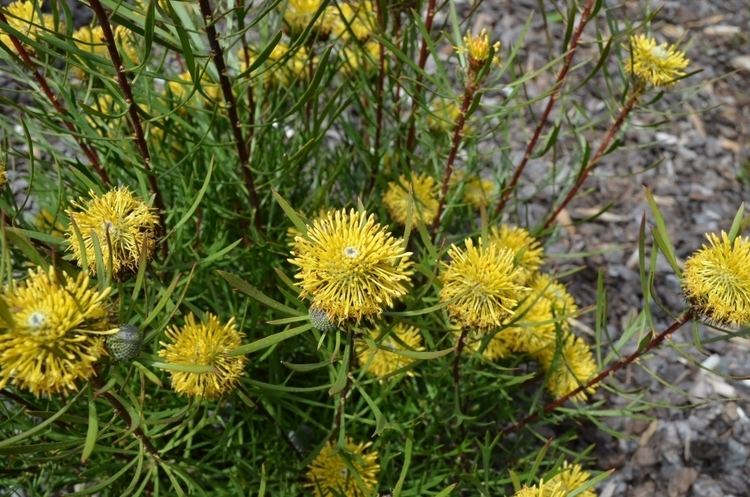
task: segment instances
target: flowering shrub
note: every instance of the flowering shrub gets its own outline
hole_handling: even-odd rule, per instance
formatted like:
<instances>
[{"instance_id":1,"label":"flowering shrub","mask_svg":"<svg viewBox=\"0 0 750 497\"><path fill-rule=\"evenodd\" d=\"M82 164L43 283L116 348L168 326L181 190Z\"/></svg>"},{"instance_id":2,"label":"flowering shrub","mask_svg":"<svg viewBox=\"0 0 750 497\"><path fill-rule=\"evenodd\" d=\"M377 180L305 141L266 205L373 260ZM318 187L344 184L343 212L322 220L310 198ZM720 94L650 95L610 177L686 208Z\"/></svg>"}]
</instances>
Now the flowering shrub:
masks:
<instances>
[{"instance_id":1,"label":"flowering shrub","mask_svg":"<svg viewBox=\"0 0 750 497\"><path fill-rule=\"evenodd\" d=\"M680 266L660 214L652 200L653 245L641 233L641 261L662 255L682 280L686 308L673 310L675 322L665 329L628 330L624 336L640 341L636 349L602 334L606 296L600 291L594 301L577 301L566 286L577 277L544 251L561 232L562 215L605 154L616 152L620 130L633 112L656 99L646 98L679 86L692 70L681 49L622 25L599 48L600 61L576 61L583 34L597 23L603 2L573 2L561 29L560 54L540 71L526 74L518 58L523 38L504 48L486 31L462 33L467 24L453 14L444 30L436 24L437 9L461 14L452 3L422 2L284 0L276 3L90 0L91 24L73 17L67 3L18 0L0 9L0 57L4 72L25 94L1 117L3 144L0 172L0 392L3 400L0 487L20 494L358 496L445 496L449 495L592 496L608 472L595 469L569 426L610 416L598 388L692 320L736 327L750 322L750 241L739 233L742 215ZM563 116L572 96L594 78L605 78L614 115L604 123L591 122L592 137L551 122L555 106ZM536 104L520 88L545 70L556 74L534 131L514 130L528 138L522 159L492 162L483 151L501 148L517 117ZM531 157L545 157L563 136L578 138L577 165L530 179L524 172ZM546 212L531 215L521 184L545 199ZM654 271L643 262L642 276L647 289ZM581 332L595 313L594 336Z\"/></svg>"}]
</instances>

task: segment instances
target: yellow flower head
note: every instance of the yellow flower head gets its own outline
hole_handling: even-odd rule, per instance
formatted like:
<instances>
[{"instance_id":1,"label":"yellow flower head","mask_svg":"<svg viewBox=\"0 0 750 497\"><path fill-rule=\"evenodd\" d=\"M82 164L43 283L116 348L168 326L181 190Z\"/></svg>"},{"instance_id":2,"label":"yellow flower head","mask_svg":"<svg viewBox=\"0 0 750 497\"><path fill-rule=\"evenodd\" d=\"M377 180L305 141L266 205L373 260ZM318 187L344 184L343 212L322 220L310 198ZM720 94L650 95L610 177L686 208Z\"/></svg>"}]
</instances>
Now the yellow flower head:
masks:
<instances>
[{"instance_id":1,"label":"yellow flower head","mask_svg":"<svg viewBox=\"0 0 750 497\"><path fill-rule=\"evenodd\" d=\"M2 298L7 305L13 322L6 322L0 316L0 389L10 382L31 392L36 396L58 394L77 390L76 380L87 380L95 374L94 365L105 353L103 336L109 328L106 300L110 292L110 288L100 291L89 288L89 279L83 272L74 278L62 273L62 279L51 269L37 268L35 272L30 270L27 280L2 289Z\"/></svg>"},{"instance_id":2,"label":"yellow flower head","mask_svg":"<svg viewBox=\"0 0 750 497\"><path fill-rule=\"evenodd\" d=\"M292 52L289 45L283 42L279 42L275 46L264 63L263 62L264 69L257 68L253 72L253 76L259 71L263 71L261 75L266 85L282 87L287 86L296 81L303 81L309 78L309 66L310 54L307 48L303 46L296 46ZM240 63L239 68L241 73L247 70L247 65L245 62L244 53L241 48L238 56ZM256 60L257 54L252 52L250 59L251 64ZM313 64L317 64L317 58L313 58Z\"/></svg>"},{"instance_id":3,"label":"yellow flower head","mask_svg":"<svg viewBox=\"0 0 750 497\"><path fill-rule=\"evenodd\" d=\"M329 5L326 9L326 15L331 20L331 32L332 36L346 40L350 39L352 36L360 41L366 40L376 29L377 24L376 19L376 12L373 2L368 0L351 3L339 3L335 5Z\"/></svg>"},{"instance_id":4,"label":"yellow flower head","mask_svg":"<svg viewBox=\"0 0 750 497\"><path fill-rule=\"evenodd\" d=\"M477 176L473 176L464 183L464 194L463 201L477 209L486 208L489 204L491 200L497 192L496 184L492 181L481 178Z\"/></svg>"},{"instance_id":5,"label":"yellow flower head","mask_svg":"<svg viewBox=\"0 0 750 497\"><path fill-rule=\"evenodd\" d=\"M205 321L197 323L194 316L188 315L182 328L172 327L165 332L171 343L159 342L162 347L158 354L171 364L193 366L209 366L211 371L197 372L170 370L172 387L177 393L195 397L214 399L232 390L237 384L244 371L247 360L245 356L229 356L228 353L241 345L244 334L237 330L233 318L223 325L213 314L207 314Z\"/></svg>"},{"instance_id":6,"label":"yellow flower head","mask_svg":"<svg viewBox=\"0 0 750 497\"><path fill-rule=\"evenodd\" d=\"M467 53L469 58L469 65L472 70L477 70L482 67L490 56L491 50L495 53L499 53L501 43L497 42L493 45L490 44L489 34L487 33L486 29L482 29L479 35L474 36L469 33L465 35L463 40L464 44L460 51ZM496 62L499 63L499 59L496 55Z\"/></svg>"},{"instance_id":7,"label":"yellow flower head","mask_svg":"<svg viewBox=\"0 0 750 497\"><path fill-rule=\"evenodd\" d=\"M416 351L422 350L422 339L421 334L417 328L398 323L389 331L379 328L371 331L369 337L373 344L363 340L358 340L356 346L357 357L361 366L368 373L381 378L389 376L396 371L406 367L413 363L414 359L398 353L397 351L407 350Z\"/></svg>"},{"instance_id":8,"label":"yellow flower head","mask_svg":"<svg viewBox=\"0 0 750 497\"><path fill-rule=\"evenodd\" d=\"M126 62L137 64L140 62L140 58L137 46L138 41L134 33L125 27L123 26L117 26L114 30L114 38L119 46L121 58Z\"/></svg>"},{"instance_id":9,"label":"yellow flower head","mask_svg":"<svg viewBox=\"0 0 750 497\"><path fill-rule=\"evenodd\" d=\"M72 203L78 210L67 210L71 223L67 235L69 247L80 267L83 265L83 252L90 271L96 271L96 254L95 247L98 242L104 266L108 268L111 260L111 274L117 274L123 269L135 269L144 256L148 258L152 252L155 244L154 237L159 222L153 209L136 197L125 187L118 187L101 196L91 193L92 198L85 202L81 201ZM78 234L82 238L83 246L79 243Z\"/></svg>"},{"instance_id":10,"label":"yellow flower head","mask_svg":"<svg viewBox=\"0 0 750 497\"><path fill-rule=\"evenodd\" d=\"M366 41L361 46L357 43L348 43L338 52L343 60L343 72L347 75L355 75L360 70L369 75L378 70L379 66L379 44L375 41Z\"/></svg>"},{"instance_id":11,"label":"yellow flower head","mask_svg":"<svg viewBox=\"0 0 750 497\"><path fill-rule=\"evenodd\" d=\"M672 84L679 78L686 74L684 70L689 65L689 61L683 52L668 43L657 44L655 40L644 35L630 36L631 53L626 67L628 71L641 80L655 86L668 86Z\"/></svg>"},{"instance_id":12,"label":"yellow flower head","mask_svg":"<svg viewBox=\"0 0 750 497\"><path fill-rule=\"evenodd\" d=\"M561 346L552 345L537 353L536 356L542 366L547 372L547 389L554 397L560 397L569 393L593 377L597 370L597 366L590 348L583 339L569 333L563 337ZM572 400L581 401L586 400L587 395L594 392L595 387L594 386L574 396Z\"/></svg>"},{"instance_id":13,"label":"yellow flower head","mask_svg":"<svg viewBox=\"0 0 750 497\"><path fill-rule=\"evenodd\" d=\"M717 323L735 325L742 325L750 323L750 238L739 236L732 242L723 230L720 236L715 234L706 234L709 243L697 251L685 262L682 286L687 297L696 311Z\"/></svg>"},{"instance_id":14,"label":"yellow flower head","mask_svg":"<svg viewBox=\"0 0 750 497\"><path fill-rule=\"evenodd\" d=\"M301 296L311 298L313 306L326 312L330 319L339 323L347 319L359 320L363 317L375 316L393 305L394 301L406 295L412 272L411 253L405 251L403 240L394 238L386 228L376 222L373 215L342 209L329 214L321 219L316 219L308 229L306 237L296 236L290 262L300 268L295 277L300 280Z\"/></svg>"},{"instance_id":15,"label":"yellow flower head","mask_svg":"<svg viewBox=\"0 0 750 497\"><path fill-rule=\"evenodd\" d=\"M187 104L196 106L201 100L206 106L211 106L221 101L222 97L221 89L219 85L212 82L207 73L204 73L200 83L202 91L196 88L192 76L189 71L185 71L178 76L176 80L169 81L167 85L174 98L179 101L183 101L188 100Z\"/></svg>"},{"instance_id":16,"label":"yellow flower head","mask_svg":"<svg viewBox=\"0 0 750 497\"><path fill-rule=\"evenodd\" d=\"M433 100L430 107L430 112L427 117L427 122L428 128L434 132L450 132L453 128L461 113L461 108L454 100L450 99L441 98ZM470 134L467 126L465 124L464 134Z\"/></svg>"},{"instance_id":17,"label":"yellow flower head","mask_svg":"<svg viewBox=\"0 0 750 497\"><path fill-rule=\"evenodd\" d=\"M387 191L382 200L391 217L400 224L404 225L409 221L413 226L420 222L430 226L437 214L438 205L436 180L425 174L417 174L409 178L405 176L400 176L398 182L389 182Z\"/></svg>"},{"instance_id":18,"label":"yellow flower head","mask_svg":"<svg viewBox=\"0 0 750 497\"><path fill-rule=\"evenodd\" d=\"M522 228L503 224L498 227L491 228L489 239L500 246L508 249L512 251L514 255L514 262L523 272L525 278L530 278L539 268L543 261L543 248L538 240L532 236L528 231Z\"/></svg>"},{"instance_id":19,"label":"yellow flower head","mask_svg":"<svg viewBox=\"0 0 750 497\"><path fill-rule=\"evenodd\" d=\"M442 272L440 279L443 286L439 295L440 301L446 305L447 312L455 323L462 327L486 329L500 326L526 294L528 290L520 281L522 275L520 269L515 265L513 252L493 242L485 242L480 238L477 247L470 238L465 241L465 249L452 245L448 252L451 262L442 264Z\"/></svg>"},{"instance_id":20,"label":"yellow flower head","mask_svg":"<svg viewBox=\"0 0 750 497\"><path fill-rule=\"evenodd\" d=\"M109 58L109 54L104 35L103 30L99 25L93 28L86 26L80 28L73 33L73 37L76 47L81 50L104 58Z\"/></svg>"},{"instance_id":21,"label":"yellow flower head","mask_svg":"<svg viewBox=\"0 0 750 497\"><path fill-rule=\"evenodd\" d=\"M561 491L564 497L577 490L587 482L592 476L578 464L571 464L564 462L562 470L545 484L545 487L557 489L555 491ZM577 496L584 497L596 497L595 490L588 489L577 494Z\"/></svg>"},{"instance_id":22,"label":"yellow flower head","mask_svg":"<svg viewBox=\"0 0 750 497\"><path fill-rule=\"evenodd\" d=\"M328 441L311 463L307 472L308 487L312 488L315 497L369 497L377 487L380 467L376 450L365 452L370 447L371 443L355 443L347 438L344 450L340 449Z\"/></svg>"},{"instance_id":23,"label":"yellow flower head","mask_svg":"<svg viewBox=\"0 0 750 497\"><path fill-rule=\"evenodd\" d=\"M36 39L46 30L50 30L54 29L54 22L52 16L47 14L41 14L41 3L38 5L34 2L27 0L18 0L2 8L8 23L11 27L29 38ZM0 33L0 43L8 47L14 52L17 52L9 35L5 33ZM25 48L30 50L30 46Z\"/></svg>"},{"instance_id":24,"label":"yellow flower head","mask_svg":"<svg viewBox=\"0 0 750 497\"><path fill-rule=\"evenodd\" d=\"M301 32L305 30L311 22L313 18L320 8L322 4L322 0L287 0L283 5L283 12L282 17L292 30L296 32ZM324 17L322 13L317 22Z\"/></svg>"}]
</instances>

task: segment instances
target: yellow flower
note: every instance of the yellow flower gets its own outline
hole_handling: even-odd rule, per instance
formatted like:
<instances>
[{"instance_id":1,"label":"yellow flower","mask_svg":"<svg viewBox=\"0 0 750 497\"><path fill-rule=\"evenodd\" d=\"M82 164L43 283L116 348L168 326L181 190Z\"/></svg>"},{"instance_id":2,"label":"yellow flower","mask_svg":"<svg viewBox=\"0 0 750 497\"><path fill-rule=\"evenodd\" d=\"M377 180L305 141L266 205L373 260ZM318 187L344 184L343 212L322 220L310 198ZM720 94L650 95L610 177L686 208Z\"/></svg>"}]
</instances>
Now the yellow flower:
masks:
<instances>
[{"instance_id":1,"label":"yellow flower","mask_svg":"<svg viewBox=\"0 0 750 497\"><path fill-rule=\"evenodd\" d=\"M463 201L476 208L477 209L486 208L497 191L495 183L489 180L483 179L474 175L464 184L464 194Z\"/></svg>"},{"instance_id":2,"label":"yellow flower","mask_svg":"<svg viewBox=\"0 0 750 497\"><path fill-rule=\"evenodd\" d=\"M7 182L7 173L6 168L4 163L0 162L0 189L4 187Z\"/></svg>"},{"instance_id":3,"label":"yellow flower","mask_svg":"<svg viewBox=\"0 0 750 497\"><path fill-rule=\"evenodd\" d=\"M479 35L474 36L469 33L465 35L463 40L464 44L461 51L468 54L470 67L473 70L478 70L487 60L490 56L491 50L495 53L499 53L501 43L497 42L493 45L490 44L489 36L486 29L482 29ZM499 59L496 55L496 62L499 63Z\"/></svg>"},{"instance_id":4,"label":"yellow flower","mask_svg":"<svg viewBox=\"0 0 750 497\"><path fill-rule=\"evenodd\" d=\"M339 3L327 7L331 12L326 14L333 19L331 33L334 37L346 40L350 39L353 35L357 40L364 41L375 31L377 25L375 8L373 2L369 0L352 3Z\"/></svg>"},{"instance_id":5,"label":"yellow flower","mask_svg":"<svg viewBox=\"0 0 750 497\"><path fill-rule=\"evenodd\" d=\"M347 438L345 449L341 449L328 442L310 464L307 473L308 487L312 488L315 497L370 497L377 487L380 467L378 460L378 453L374 450L365 453L372 443L355 443Z\"/></svg>"},{"instance_id":6,"label":"yellow flower","mask_svg":"<svg viewBox=\"0 0 750 497\"><path fill-rule=\"evenodd\" d=\"M95 373L94 365L105 353L103 336L109 329L106 300L110 293L110 288L100 291L89 288L89 279L83 272L73 279L63 272L60 279L51 267L48 271L39 267L31 272L25 281L5 287L0 294L7 305L13 322L7 322L0 318L0 389L9 382L31 392L36 396L58 394L77 390L76 381L90 379Z\"/></svg>"},{"instance_id":7,"label":"yellow flower","mask_svg":"<svg viewBox=\"0 0 750 497\"><path fill-rule=\"evenodd\" d=\"M484 352L484 357L490 360L496 360L504 358L514 352L536 354L546 348L554 347L558 330L566 334L570 329L568 318L578 310L574 299L567 291L563 285L546 275L538 275L532 282L531 292L504 323L505 327L491 338Z\"/></svg>"},{"instance_id":8,"label":"yellow flower","mask_svg":"<svg viewBox=\"0 0 750 497\"><path fill-rule=\"evenodd\" d=\"M500 326L512 313L518 302L522 300L528 290L520 283L521 271L515 266L513 252L492 242L485 243L480 237L477 247L470 238L465 241L465 251L452 244L448 252L451 262L442 264L442 272L440 279L443 286L439 295L440 301L446 305L447 312L453 321L462 327L479 328L484 330Z\"/></svg>"},{"instance_id":9,"label":"yellow flower","mask_svg":"<svg viewBox=\"0 0 750 497\"><path fill-rule=\"evenodd\" d=\"M86 26L80 28L73 33L73 37L76 47L81 50L101 57L109 59L109 54L104 35L103 30L99 25L93 28Z\"/></svg>"},{"instance_id":10,"label":"yellow flower","mask_svg":"<svg viewBox=\"0 0 750 497\"><path fill-rule=\"evenodd\" d=\"M379 328L370 331L369 338L373 343L363 340L358 340L356 344L356 350L359 363L368 373L381 378L389 376L395 372L412 364L416 360L393 351L401 351L406 350L417 351L421 350L422 339L421 334L417 328L399 323L389 330Z\"/></svg>"},{"instance_id":11,"label":"yellow flower","mask_svg":"<svg viewBox=\"0 0 750 497\"><path fill-rule=\"evenodd\" d=\"M414 225L420 222L430 226L437 214L438 204L435 179L425 174L417 174L409 178L405 176L400 176L398 182L389 182L387 191L381 200L392 218L400 224L405 225L408 221Z\"/></svg>"},{"instance_id":12,"label":"yellow flower","mask_svg":"<svg viewBox=\"0 0 750 497\"><path fill-rule=\"evenodd\" d=\"M460 115L461 109L454 100L441 98L433 101L430 107L430 112L427 117L427 124L430 130L435 131L441 131L448 132L452 131L454 126ZM469 133L465 125L464 134Z\"/></svg>"},{"instance_id":13,"label":"yellow flower","mask_svg":"<svg viewBox=\"0 0 750 497\"><path fill-rule=\"evenodd\" d=\"M514 255L514 264L522 269L525 278L530 278L539 268L543 261L543 248L538 240L532 236L528 231L522 228L503 224L498 227L493 227L490 232L489 239L500 246L508 249L512 251Z\"/></svg>"},{"instance_id":14,"label":"yellow flower","mask_svg":"<svg viewBox=\"0 0 750 497\"><path fill-rule=\"evenodd\" d=\"M266 85L282 87L289 85L294 82L308 79L310 74L309 70L310 56L308 49L303 46L296 46L292 52L289 45L283 42L278 42L263 64L264 68L261 75ZM238 56L240 63L239 68L241 73L247 70L247 65L245 61L243 48L239 50ZM254 50L250 57L250 64L254 62L257 56ZM317 64L317 58L313 56L312 63L313 65ZM254 70L251 76L254 76L259 69Z\"/></svg>"},{"instance_id":15,"label":"yellow flower","mask_svg":"<svg viewBox=\"0 0 750 497\"><path fill-rule=\"evenodd\" d=\"M170 370L172 387L177 393L195 397L214 399L232 390L237 384L244 371L247 360L245 356L229 356L228 353L241 345L244 334L237 330L233 318L225 324L221 323L215 315L207 314L203 322L198 323L192 313L186 317L184 326L180 328L173 326L165 332L171 343L159 342L162 347L158 354L170 364L192 366L209 366L211 371L197 372Z\"/></svg>"},{"instance_id":16,"label":"yellow flower","mask_svg":"<svg viewBox=\"0 0 750 497\"><path fill-rule=\"evenodd\" d=\"M349 75L355 75L358 71L362 71L367 74L371 74L379 69L379 44L375 41L368 41L360 45L357 43L348 43L338 52L343 60L343 73Z\"/></svg>"},{"instance_id":17,"label":"yellow flower","mask_svg":"<svg viewBox=\"0 0 750 497\"><path fill-rule=\"evenodd\" d=\"M631 53L626 67L628 71L641 80L655 86L669 86L686 74L684 70L689 65L689 61L683 52L668 43L657 44L655 40L644 35L630 36L630 45Z\"/></svg>"},{"instance_id":18,"label":"yellow flower","mask_svg":"<svg viewBox=\"0 0 750 497\"><path fill-rule=\"evenodd\" d=\"M187 105L197 105L198 101L202 101L207 105L214 105L221 101L222 96L221 89L218 84L212 83L207 73L204 73L200 83L201 89L196 88L192 77L189 71L185 71L178 76L176 80L171 80L166 84L175 99L181 101L189 100Z\"/></svg>"},{"instance_id":19,"label":"yellow flower","mask_svg":"<svg viewBox=\"0 0 750 497\"><path fill-rule=\"evenodd\" d=\"M682 287L694 310L719 324L742 325L750 323L750 238L739 236L732 242L723 230L720 236L715 234L706 234L709 243L694 253L685 263Z\"/></svg>"},{"instance_id":20,"label":"yellow flower","mask_svg":"<svg viewBox=\"0 0 750 497\"><path fill-rule=\"evenodd\" d=\"M522 487L519 491L515 493L513 497L567 497L567 493L563 493L559 488L555 488L549 485L545 485L543 482L539 485Z\"/></svg>"},{"instance_id":21,"label":"yellow flower","mask_svg":"<svg viewBox=\"0 0 750 497\"><path fill-rule=\"evenodd\" d=\"M562 470L548 481L544 486L554 488L558 491L562 492L563 496L566 496L582 487L592 476L578 464L571 465L565 460ZM590 488L576 495L580 497L596 497L596 492Z\"/></svg>"},{"instance_id":22,"label":"yellow flower","mask_svg":"<svg viewBox=\"0 0 750 497\"><path fill-rule=\"evenodd\" d=\"M36 2L25 0L20 0L11 3L6 7L2 7L9 26L31 39L38 39L41 34L46 30L54 30L54 22L51 15L41 13L41 2L37 6ZM5 33L0 33L0 43L6 46L16 53L16 50L9 35ZM32 50L27 45L27 50Z\"/></svg>"},{"instance_id":23,"label":"yellow flower","mask_svg":"<svg viewBox=\"0 0 750 497\"><path fill-rule=\"evenodd\" d=\"M72 202L79 211L67 210L71 223L67 233L69 248L78 264L83 267L83 252L90 271L96 272L96 257L95 244L100 246L104 267L109 267L110 261L112 274L117 274L123 269L136 269L142 258L149 258L155 245L154 237L158 224L158 220L154 210L132 194L126 187L118 187L101 196L91 193L92 198L85 202ZM83 240L83 247L79 242L76 229Z\"/></svg>"},{"instance_id":24,"label":"yellow flower","mask_svg":"<svg viewBox=\"0 0 750 497\"><path fill-rule=\"evenodd\" d=\"M394 238L385 227L375 222L374 216L352 210L348 212L343 208L315 221L308 228L306 237L296 236L290 261L300 269L295 277L301 280L301 297L311 297L313 306L325 312L331 320L339 323L350 318L358 321L362 318L380 314L383 309L392 307L394 301L406 295L412 273L410 257L411 253L405 251L403 240Z\"/></svg>"},{"instance_id":25,"label":"yellow flower","mask_svg":"<svg viewBox=\"0 0 750 497\"><path fill-rule=\"evenodd\" d=\"M114 38L119 46L121 57L126 63L129 62L136 64L140 63L140 58L137 46L137 38L133 32L123 26L117 26L114 30Z\"/></svg>"},{"instance_id":26,"label":"yellow flower","mask_svg":"<svg viewBox=\"0 0 750 497\"><path fill-rule=\"evenodd\" d=\"M301 32L305 30L311 22L313 18L320 8L322 4L322 0L287 0L284 6L282 17L292 30L296 32ZM319 25L325 16L322 12L317 21Z\"/></svg>"},{"instance_id":27,"label":"yellow flower","mask_svg":"<svg viewBox=\"0 0 750 497\"><path fill-rule=\"evenodd\" d=\"M594 376L597 370L597 366L590 348L583 339L568 333L562 339L560 345L554 344L538 352L536 356L541 365L547 372L547 389L554 397L561 397L576 389ZM571 398L577 401L586 400L587 396L595 391L595 387L593 386Z\"/></svg>"}]
</instances>

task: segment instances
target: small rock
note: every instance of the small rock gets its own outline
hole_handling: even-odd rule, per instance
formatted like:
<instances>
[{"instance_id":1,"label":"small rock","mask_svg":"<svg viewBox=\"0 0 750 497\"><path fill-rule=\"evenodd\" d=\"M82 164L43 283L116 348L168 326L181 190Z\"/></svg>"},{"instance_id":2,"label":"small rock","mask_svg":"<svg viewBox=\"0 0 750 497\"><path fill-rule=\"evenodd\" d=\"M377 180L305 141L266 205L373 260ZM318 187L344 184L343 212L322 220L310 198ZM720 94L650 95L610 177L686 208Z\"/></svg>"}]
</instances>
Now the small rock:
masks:
<instances>
[{"instance_id":1,"label":"small rock","mask_svg":"<svg viewBox=\"0 0 750 497\"><path fill-rule=\"evenodd\" d=\"M629 497L652 497L655 495L656 487L653 481L647 481L642 484L634 488L629 495Z\"/></svg>"},{"instance_id":2,"label":"small rock","mask_svg":"<svg viewBox=\"0 0 750 497\"><path fill-rule=\"evenodd\" d=\"M737 69L743 70L749 72L750 72L750 55L745 55L739 56L733 58L731 62L733 67Z\"/></svg>"},{"instance_id":3,"label":"small rock","mask_svg":"<svg viewBox=\"0 0 750 497\"><path fill-rule=\"evenodd\" d=\"M725 497L723 491L718 483L713 479L702 474L693 484L691 496L694 497Z\"/></svg>"},{"instance_id":4,"label":"small rock","mask_svg":"<svg viewBox=\"0 0 750 497\"><path fill-rule=\"evenodd\" d=\"M657 461L656 455L654 451L651 447L645 446L646 447L641 447L635 452L634 457L635 462L640 466L650 466L654 465Z\"/></svg>"},{"instance_id":5,"label":"small rock","mask_svg":"<svg viewBox=\"0 0 750 497\"><path fill-rule=\"evenodd\" d=\"M695 481L698 475L697 469L685 467L686 468L681 468L675 472L668 485L668 495L671 497L679 497L687 495L688 491Z\"/></svg>"}]
</instances>

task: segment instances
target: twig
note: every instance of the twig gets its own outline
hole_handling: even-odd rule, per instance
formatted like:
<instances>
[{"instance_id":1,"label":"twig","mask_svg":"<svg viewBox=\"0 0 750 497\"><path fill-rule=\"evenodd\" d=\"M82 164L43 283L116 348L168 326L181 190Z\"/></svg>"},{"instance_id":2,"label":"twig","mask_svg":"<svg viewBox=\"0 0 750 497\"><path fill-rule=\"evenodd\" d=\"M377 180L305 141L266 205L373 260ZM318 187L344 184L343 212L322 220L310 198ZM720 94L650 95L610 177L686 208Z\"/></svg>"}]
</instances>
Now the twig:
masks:
<instances>
[{"instance_id":1,"label":"twig","mask_svg":"<svg viewBox=\"0 0 750 497\"><path fill-rule=\"evenodd\" d=\"M31 72L47 98L52 104L57 112L61 116L63 124L68 130L84 153L106 187L111 186L111 181L108 175L102 166L97 154L94 149L84 143L72 124L66 120L67 111L63 106L58 97L51 89L44 76L38 69L36 65L31 58L28 52L18 38L8 31L7 33L17 53L24 64ZM8 20L2 11L0 11L0 20L4 23L8 24Z\"/></svg>"},{"instance_id":2,"label":"twig","mask_svg":"<svg viewBox=\"0 0 750 497\"><path fill-rule=\"evenodd\" d=\"M628 365L660 345L663 341L689 321L693 319L693 315L691 311L687 311L675 320L671 325L655 336L644 346L613 363L584 384L580 385L572 391L545 405L541 410L531 414L501 430L500 435L506 435L520 430L529 424L540 419L542 415L548 414L556 409L572 398L581 393L586 391L617 371Z\"/></svg>"},{"instance_id":3,"label":"twig","mask_svg":"<svg viewBox=\"0 0 750 497\"><path fill-rule=\"evenodd\" d=\"M610 145L612 141L622 126L626 118L635 106L639 98L642 94L642 87L635 87L632 92L631 95L623 106L618 116L609 129L599 147L580 172L573 186L569 191L563 200L547 219L543 226L544 229L549 228L556 220L559 214L575 196L590 173L595 167Z\"/></svg>"},{"instance_id":4,"label":"twig","mask_svg":"<svg viewBox=\"0 0 750 497\"><path fill-rule=\"evenodd\" d=\"M123 65L106 11L99 0L90 0L90 6L94 11L102 30L111 60L116 70L118 84L128 105L128 112L135 136L136 144L144 162L144 166L151 191L154 196L154 201L157 208L161 227L166 230L164 214L166 209L162 195L157 183L151 164L151 159L138 110L138 106L135 102L130 84L125 74ZM164 250L166 250L166 240L164 240Z\"/></svg>"},{"instance_id":5,"label":"twig","mask_svg":"<svg viewBox=\"0 0 750 497\"><path fill-rule=\"evenodd\" d=\"M578 24L572 36L568 50L564 58L563 66L558 74L551 92L548 98L546 106L538 122L531 139L528 143L523 156L515 171L509 184L504 188L495 211L496 216L502 212L510 196L514 190L531 156L559 96L572 63L575 52L578 47L584 28L590 19L592 10L594 5L594 0L587 0L587 1L581 13Z\"/></svg>"},{"instance_id":6,"label":"twig","mask_svg":"<svg viewBox=\"0 0 750 497\"><path fill-rule=\"evenodd\" d=\"M119 399L107 391L101 391L94 394L106 398L121 419L130 427L134 424L125 406L119 400ZM159 463L161 463L161 457L158 451L153 444L150 439L141 428L140 426L136 426L133 430L133 434L143 445L146 451ZM91 378L91 384L98 390L103 389L104 385L98 374Z\"/></svg>"},{"instance_id":7,"label":"twig","mask_svg":"<svg viewBox=\"0 0 750 497\"><path fill-rule=\"evenodd\" d=\"M262 226L262 222L260 201L258 197L250 164L248 148L243 136L239 121L236 102L227 73L227 69L224 60L223 53L213 21L212 10L208 0L199 0L200 9L203 17L214 64L218 73L220 86L226 103L230 122L236 145L241 167L244 175L245 185L250 197L250 201L255 211L254 221L258 231Z\"/></svg>"},{"instance_id":8,"label":"twig","mask_svg":"<svg viewBox=\"0 0 750 497\"><path fill-rule=\"evenodd\" d=\"M463 137L463 132L468 112L477 90L478 84L475 73L469 75L459 115L454 125L453 131L451 148L447 160L442 181L438 206L431 229L432 233L432 240L435 240L437 229L440 224L440 220L444 207L455 160L459 146Z\"/></svg>"},{"instance_id":9,"label":"twig","mask_svg":"<svg viewBox=\"0 0 750 497\"><path fill-rule=\"evenodd\" d=\"M412 95L412 106L409 118L409 127L407 135L405 160L410 161L410 156L415 146L416 134L416 115L419 104L424 69L428 55L428 45L427 38L431 32L435 14L436 6L436 0L428 0L428 5L425 18L425 31L427 35L422 41L418 61L418 66L419 70L416 75L414 95Z\"/></svg>"}]
</instances>

